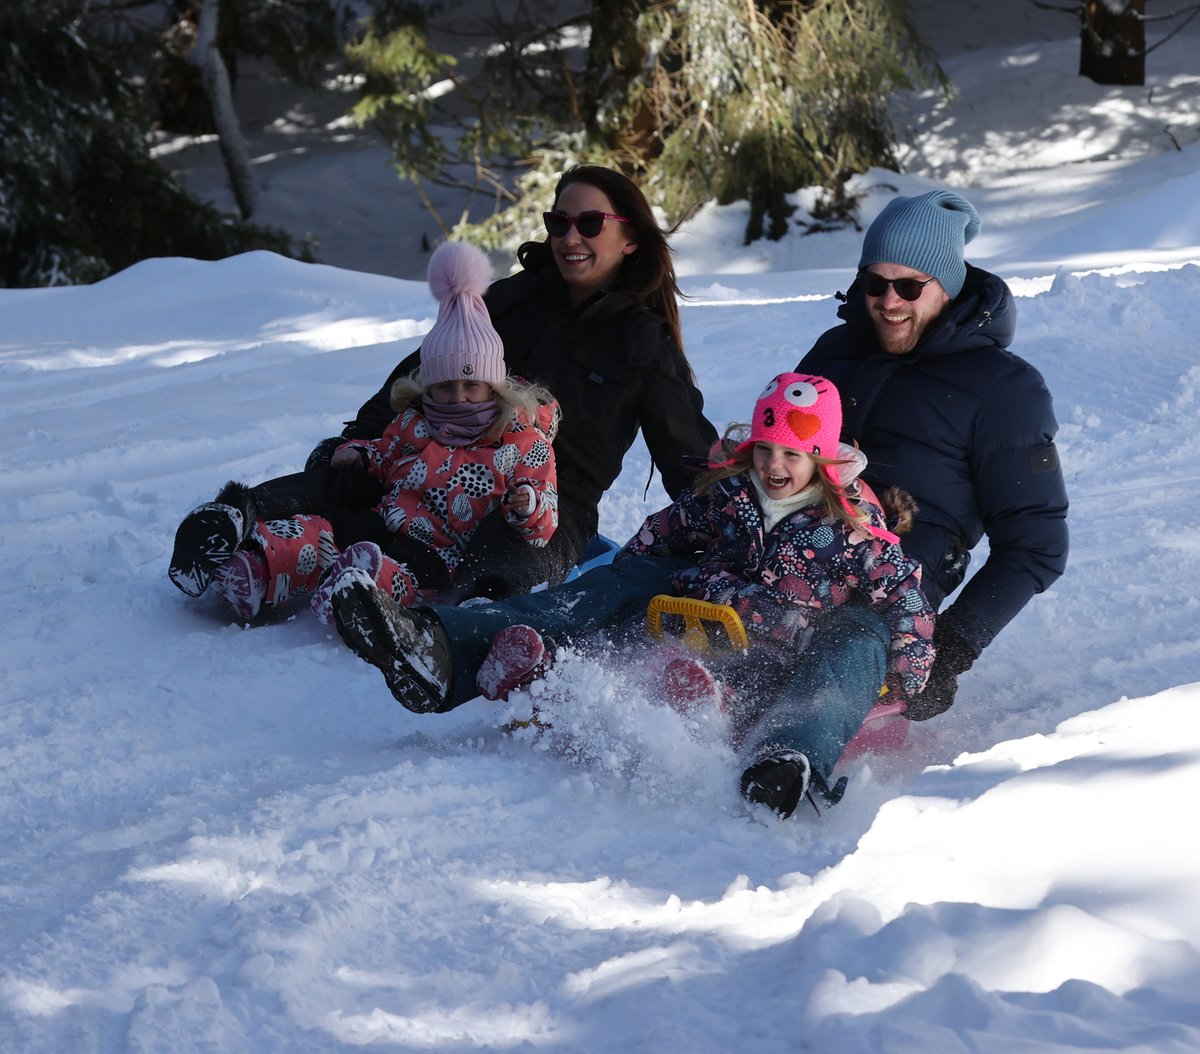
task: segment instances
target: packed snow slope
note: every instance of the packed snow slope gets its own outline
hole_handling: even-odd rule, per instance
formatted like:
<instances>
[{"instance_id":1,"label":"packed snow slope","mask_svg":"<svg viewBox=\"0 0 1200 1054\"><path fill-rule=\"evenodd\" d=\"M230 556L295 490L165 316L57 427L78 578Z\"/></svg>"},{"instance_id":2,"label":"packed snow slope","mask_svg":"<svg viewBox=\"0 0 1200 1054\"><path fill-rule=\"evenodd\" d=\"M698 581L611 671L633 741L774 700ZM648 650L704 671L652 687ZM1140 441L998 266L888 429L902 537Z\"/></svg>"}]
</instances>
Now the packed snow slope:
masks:
<instances>
[{"instance_id":1,"label":"packed snow slope","mask_svg":"<svg viewBox=\"0 0 1200 1054\"><path fill-rule=\"evenodd\" d=\"M215 598L189 601L165 577L176 522L228 478L255 480L297 469L316 440L337 430L434 320L424 284L254 254L215 263L149 260L92 287L0 292L0 529L9 560L0 588L0 1051L561 1051L611 1054L638 1051L1193 1052L1200 1048L1200 855L1191 812L1200 795L1200 470L1195 304L1200 303L1200 145L1093 157L1082 120L1056 168L1025 165L1020 144L996 145L996 182L971 169L863 177L865 220L893 194L952 182L980 205L986 228L969 256L1010 279L1019 300L1018 351L1041 370L1055 396L1072 511L1069 573L1021 614L967 677L952 711L914 729L900 754L854 763L842 805L782 823L739 800L736 763L714 722L686 723L619 662L571 657L556 676L556 715L575 738L571 752L500 734L495 706L478 700L447 716L417 717L397 708L380 679L299 607L292 618L253 628L233 624ZM708 209L681 239L685 340L715 423L744 418L765 379L794 363L829 324L858 259L853 233L738 249L742 212ZM603 531L621 539L665 500L639 445L602 508ZM932 108L921 143L935 153L947 125ZM957 139L946 156L976 157Z\"/></svg>"}]
</instances>

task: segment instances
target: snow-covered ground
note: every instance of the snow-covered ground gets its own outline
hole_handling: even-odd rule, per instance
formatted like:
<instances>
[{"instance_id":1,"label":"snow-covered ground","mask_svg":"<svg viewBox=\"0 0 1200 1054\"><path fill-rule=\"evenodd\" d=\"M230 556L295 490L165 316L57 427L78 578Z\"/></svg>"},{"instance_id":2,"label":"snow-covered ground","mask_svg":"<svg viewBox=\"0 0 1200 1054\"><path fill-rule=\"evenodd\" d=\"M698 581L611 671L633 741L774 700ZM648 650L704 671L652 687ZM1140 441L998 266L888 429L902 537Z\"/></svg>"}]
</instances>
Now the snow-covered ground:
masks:
<instances>
[{"instance_id":1,"label":"snow-covered ground","mask_svg":"<svg viewBox=\"0 0 1200 1054\"><path fill-rule=\"evenodd\" d=\"M719 728L689 725L645 696L630 671L566 663L574 724L591 735L573 760L499 733L495 708L479 700L443 717L416 717L397 708L379 677L306 614L256 629L233 625L215 599L188 601L164 574L177 519L227 478L257 479L297 469L315 440L335 431L433 321L424 284L255 253L217 263L152 260L88 288L0 291L0 536L10 559L0 589L0 1051L476 1051L481 1050L775 1052L1200 1052L1200 851L1191 816L1200 791L1200 537L1200 384L1194 306L1200 302L1200 37L1181 38L1152 55L1146 89L1103 89L1078 81L1069 25L1062 40L971 51L945 65L962 90L954 109L916 105L908 175L873 172L862 180L868 220L891 194L949 182L979 204L986 226L970 258L1010 278L1020 299L1017 349L1042 371L1056 397L1074 546L1067 576L1028 607L967 677L954 710L914 729L899 755L854 763L842 805L781 823L742 804ZM741 209L708 209L679 240L686 340L714 422L744 417L766 377L793 364L834 315L858 256L852 232L741 249ZM601 510L605 533L622 538L665 499L657 486L642 500L648 461L639 446Z\"/></svg>"}]
</instances>

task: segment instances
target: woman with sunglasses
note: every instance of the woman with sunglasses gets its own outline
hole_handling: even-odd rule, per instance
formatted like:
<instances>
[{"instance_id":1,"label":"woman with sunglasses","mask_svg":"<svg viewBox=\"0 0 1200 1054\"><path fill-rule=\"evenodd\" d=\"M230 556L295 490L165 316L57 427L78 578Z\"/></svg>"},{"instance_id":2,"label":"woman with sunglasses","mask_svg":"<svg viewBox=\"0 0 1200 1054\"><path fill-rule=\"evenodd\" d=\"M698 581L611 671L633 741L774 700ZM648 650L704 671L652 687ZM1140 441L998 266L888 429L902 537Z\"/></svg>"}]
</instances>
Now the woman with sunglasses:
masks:
<instances>
[{"instance_id":1,"label":"woman with sunglasses","mask_svg":"<svg viewBox=\"0 0 1200 1054\"><path fill-rule=\"evenodd\" d=\"M581 165L569 169L559 180L551 208L544 215L546 238L524 243L516 252L522 271L494 283L485 298L504 343L506 360L512 371L551 390L564 410L555 447L559 476L560 515L558 532L547 547L532 554L514 547L502 523L484 523L459 568L448 598L454 602L472 596L506 597L564 579L597 532L599 500L620 473L624 456L640 431L668 494L676 498L693 480L692 457L700 466L718 435L703 413L703 401L682 348L677 282L667 240L640 188L620 172L599 166Z\"/></svg>"},{"instance_id":2,"label":"woman with sunglasses","mask_svg":"<svg viewBox=\"0 0 1200 1054\"><path fill-rule=\"evenodd\" d=\"M703 401L682 348L677 283L667 241L639 187L621 173L600 166L578 165L562 174L550 211L545 212L546 238L523 243L516 254L522 271L493 283L483 298L502 341L507 371L550 390L564 415L554 447L558 470L559 526L547 547L536 549L517 543L501 515L482 520L442 598L452 604L472 596L505 597L564 580L597 532L599 501L621 471L624 456L640 431L667 492L675 499L692 480L689 457L702 465L718 434L703 413ZM305 472L251 487L227 487L214 504L230 506L229 529L213 520L209 502L203 523L193 514L180 526L171 563L171 579L192 596L202 592L217 567L243 542L236 525L322 508L324 471L333 450L347 440L377 437L393 416L388 396L395 381L419 365L419 350L403 361L340 434L315 448Z\"/></svg>"}]
</instances>

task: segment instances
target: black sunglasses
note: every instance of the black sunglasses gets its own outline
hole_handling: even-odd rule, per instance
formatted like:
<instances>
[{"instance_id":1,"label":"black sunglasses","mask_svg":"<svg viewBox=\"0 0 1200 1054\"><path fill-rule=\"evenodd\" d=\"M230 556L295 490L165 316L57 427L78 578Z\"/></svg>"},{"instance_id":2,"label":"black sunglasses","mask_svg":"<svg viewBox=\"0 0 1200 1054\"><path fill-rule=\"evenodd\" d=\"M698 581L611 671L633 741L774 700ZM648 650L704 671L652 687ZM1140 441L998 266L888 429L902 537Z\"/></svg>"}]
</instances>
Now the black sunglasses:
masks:
<instances>
[{"instance_id":1,"label":"black sunglasses","mask_svg":"<svg viewBox=\"0 0 1200 1054\"><path fill-rule=\"evenodd\" d=\"M582 238L593 238L600 234L606 219L610 219L626 223L630 222L626 217L597 210L589 210L572 217L561 211L549 211L543 213L543 219L546 230L551 237L561 238L566 236L573 224Z\"/></svg>"},{"instance_id":2,"label":"black sunglasses","mask_svg":"<svg viewBox=\"0 0 1200 1054\"><path fill-rule=\"evenodd\" d=\"M866 294L873 297L883 296L890 284L894 289L897 295L902 299L909 302L914 302L920 298L925 287L937 279L931 278L923 281L912 278L903 278L889 279L868 270L859 271L858 277L863 283L863 287Z\"/></svg>"}]
</instances>

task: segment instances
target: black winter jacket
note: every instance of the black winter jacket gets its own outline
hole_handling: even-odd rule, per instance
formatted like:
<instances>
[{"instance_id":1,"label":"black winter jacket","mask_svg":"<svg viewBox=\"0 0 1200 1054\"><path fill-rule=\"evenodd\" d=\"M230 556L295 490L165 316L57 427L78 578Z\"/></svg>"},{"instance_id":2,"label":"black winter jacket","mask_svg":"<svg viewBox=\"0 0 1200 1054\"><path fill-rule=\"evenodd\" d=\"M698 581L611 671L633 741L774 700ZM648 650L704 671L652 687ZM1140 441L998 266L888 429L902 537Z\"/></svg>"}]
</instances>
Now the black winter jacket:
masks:
<instances>
[{"instance_id":1,"label":"black winter jacket","mask_svg":"<svg viewBox=\"0 0 1200 1054\"><path fill-rule=\"evenodd\" d=\"M577 309L571 308L566 284L552 261L536 271L524 271L491 284L484 298L504 346L508 371L548 388L558 400L564 416L554 445L561 512L580 521L587 537L597 531L599 499L620 474L623 458L640 430L668 493L675 499L695 477L685 458L706 457L718 435L703 413L703 397L692 380L686 360L664 326L620 292L598 294ZM396 367L381 390L364 405L342 433L345 438L368 438L380 435L393 416L389 392L394 381L419 367L419 352L415 352Z\"/></svg>"},{"instance_id":2,"label":"black winter jacket","mask_svg":"<svg viewBox=\"0 0 1200 1054\"><path fill-rule=\"evenodd\" d=\"M986 533L990 556L948 610L955 630L979 653L1036 593L1043 591L1064 572L1068 552L1067 501L1064 481L1053 442L1057 427L1050 395L1038 370L1007 349L1015 330L1015 303L1001 278L969 265L963 292L930 326L913 352L896 357L880 350L862 295L853 288L838 313L845 323L824 333L796 369L824 376L835 382L843 398L843 439L857 442L870 462L862 476L878 491L895 484L912 493L919 506L915 526L902 540L903 549L922 563L924 591L936 608L963 581L971 551Z\"/></svg>"}]
</instances>

